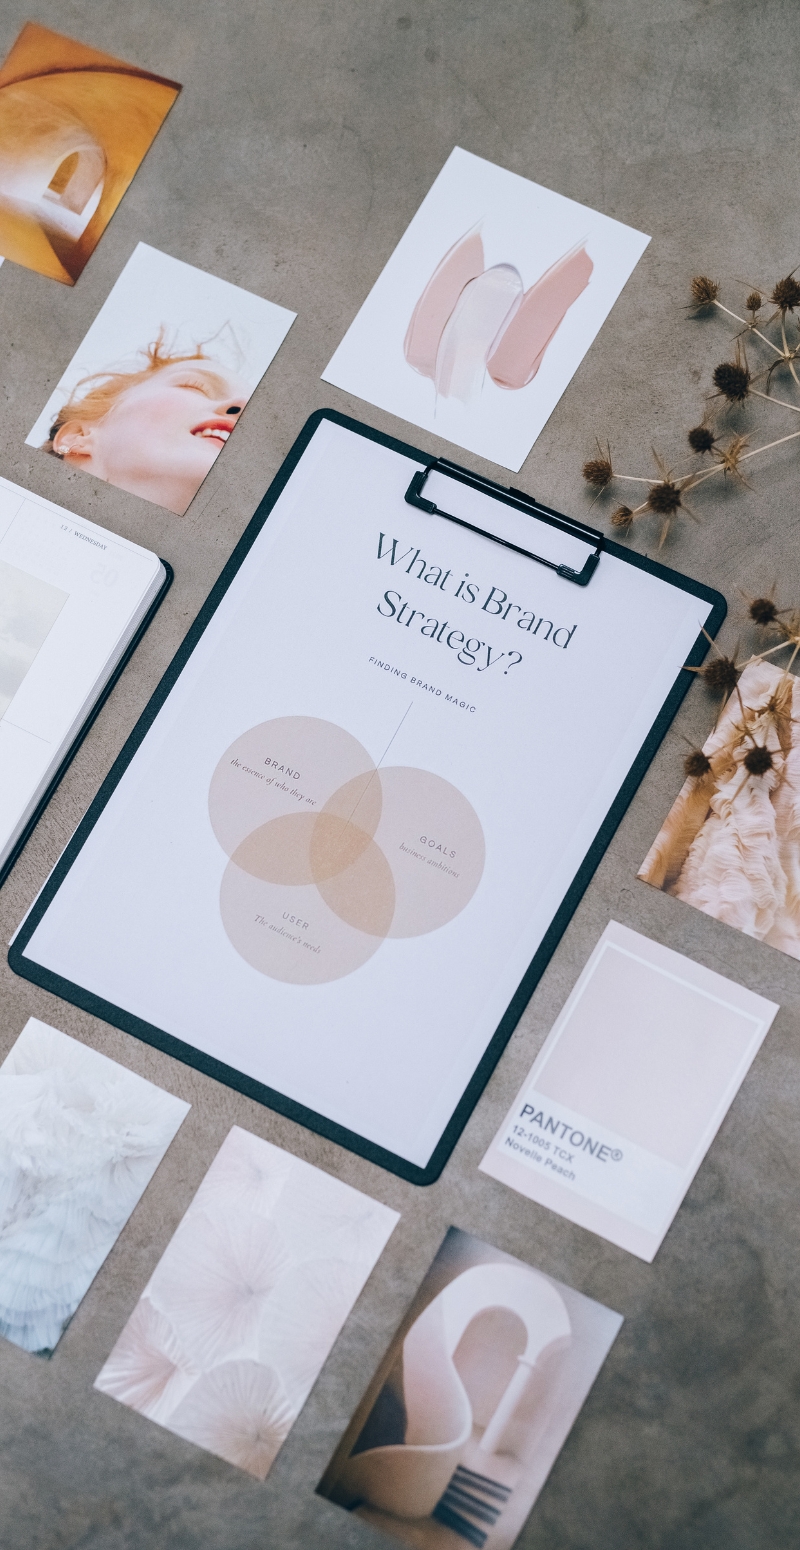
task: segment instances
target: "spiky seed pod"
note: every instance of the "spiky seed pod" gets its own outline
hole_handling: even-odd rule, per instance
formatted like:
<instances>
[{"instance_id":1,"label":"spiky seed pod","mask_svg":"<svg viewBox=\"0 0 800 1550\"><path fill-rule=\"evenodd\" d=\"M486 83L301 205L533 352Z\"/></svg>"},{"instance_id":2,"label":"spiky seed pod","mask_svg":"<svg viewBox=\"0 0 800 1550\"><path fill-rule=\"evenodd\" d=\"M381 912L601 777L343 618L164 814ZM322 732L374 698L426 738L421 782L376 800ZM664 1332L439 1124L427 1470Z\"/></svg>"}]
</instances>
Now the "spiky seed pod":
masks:
<instances>
[{"instance_id":1,"label":"spiky seed pod","mask_svg":"<svg viewBox=\"0 0 800 1550\"><path fill-rule=\"evenodd\" d=\"M700 779L711 771L711 762L705 753L701 749L690 751L684 761L684 771L687 778Z\"/></svg>"},{"instance_id":2,"label":"spiky seed pod","mask_svg":"<svg viewBox=\"0 0 800 1550\"><path fill-rule=\"evenodd\" d=\"M621 505L616 508L611 517L611 522L612 526L618 529L627 529L632 524L633 514L631 508L626 505Z\"/></svg>"},{"instance_id":3,"label":"spiky seed pod","mask_svg":"<svg viewBox=\"0 0 800 1550\"><path fill-rule=\"evenodd\" d=\"M787 618L776 621L780 629L786 640L796 644L800 644L800 611L796 610L790 610Z\"/></svg>"},{"instance_id":4,"label":"spiky seed pod","mask_svg":"<svg viewBox=\"0 0 800 1550\"><path fill-rule=\"evenodd\" d=\"M741 670L732 659L724 656L713 657L701 670L700 675L711 690L729 693L736 687Z\"/></svg>"},{"instance_id":5,"label":"spiky seed pod","mask_svg":"<svg viewBox=\"0 0 800 1550\"><path fill-rule=\"evenodd\" d=\"M758 291L752 291L746 298L745 306L748 311L754 314L759 311L763 303L762 298Z\"/></svg>"},{"instance_id":6,"label":"spiky seed pod","mask_svg":"<svg viewBox=\"0 0 800 1550\"><path fill-rule=\"evenodd\" d=\"M613 478L613 469L610 457L604 456L599 456L588 460L583 464L582 473L584 480L593 487L599 490L606 488Z\"/></svg>"},{"instance_id":7,"label":"spiky seed pod","mask_svg":"<svg viewBox=\"0 0 800 1550\"><path fill-rule=\"evenodd\" d=\"M769 749L761 745L754 745L744 756L743 764L748 773L755 776L764 776L773 766L773 756Z\"/></svg>"},{"instance_id":8,"label":"spiky seed pod","mask_svg":"<svg viewBox=\"0 0 800 1550\"><path fill-rule=\"evenodd\" d=\"M681 507L681 493L679 487L667 479L651 485L646 502L647 507L652 511L663 516L670 516Z\"/></svg>"},{"instance_id":9,"label":"spiky seed pod","mask_svg":"<svg viewBox=\"0 0 800 1550\"><path fill-rule=\"evenodd\" d=\"M792 311L800 305L800 282L792 274L777 282L770 296L770 301L783 312Z\"/></svg>"},{"instance_id":10,"label":"spiky seed pod","mask_svg":"<svg viewBox=\"0 0 800 1550\"><path fill-rule=\"evenodd\" d=\"M750 619L759 626L766 627L777 621L778 611L775 603L771 598L759 597L752 601L748 610Z\"/></svg>"},{"instance_id":11,"label":"spiky seed pod","mask_svg":"<svg viewBox=\"0 0 800 1550\"><path fill-rule=\"evenodd\" d=\"M742 483L746 483L739 467L749 443L749 438L741 435L734 435L726 447L717 447L716 452L716 459L722 467L726 476L730 474L738 478Z\"/></svg>"},{"instance_id":12,"label":"spiky seed pod","mask_svg":"<svg viewBox=\"0 0 800 1550\"><path fill-rule=\"evenodd\" d=\"M691 429L688 433L688 439L691 449L697 453L705 453L711 451L715 443L715 438L711 429L703 423Z\"/></svg>"},{"instance_id":13,"label":"spiky seed pod","mask_svg":"<svg viewBox=\"0 0 800 1550\"><path fill-rule=\"evenodd\" d=\"M691 284L691 292L693 304L698 307L704 307L711 306L717 299L720 288L720 283L704 275L698 275L693 278Z\"/></svg>"},{"instance_id":14,"label":"spiky seed pod","mask_svg":"<svg viewBox=\"0 0 800 1550\"><path fill-rule=\"evenodd\" d=\"M741 402L748 396L751 378L750 372L746 364L741 359L733 362L723 362L716 367L713 373L713 382L720 393L730 402Z\"/></svg>"}]
</instances>

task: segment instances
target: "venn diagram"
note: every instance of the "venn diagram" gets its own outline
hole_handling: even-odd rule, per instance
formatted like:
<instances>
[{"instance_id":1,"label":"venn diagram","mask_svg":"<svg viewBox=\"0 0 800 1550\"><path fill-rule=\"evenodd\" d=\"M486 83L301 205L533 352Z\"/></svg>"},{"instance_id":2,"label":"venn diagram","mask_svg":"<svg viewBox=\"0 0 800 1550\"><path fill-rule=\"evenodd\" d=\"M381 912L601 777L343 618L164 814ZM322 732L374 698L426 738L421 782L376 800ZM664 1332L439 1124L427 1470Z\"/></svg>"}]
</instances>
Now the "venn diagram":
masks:
<instances>
[{"instance_id":1,"label":"venn diagram","mask_svg":"<svg viewBox=\"0 0 800 1550\"><path fill-rule=\"evenodd\" d=\"M271 978L300 985L320 984L347 976L367 962L386 939L418 937L448 924L467 906L481 879L485 858L484 832L472 806L455 786L430 771L408 766L377 767L361 743L341 727L320 718L295 716L266 721L242 734L222 755L210 784L209 811L213 832L229 859L221 884L220 907L223 926L233 947L252 967Z\"/></svg>"}]
</instances>

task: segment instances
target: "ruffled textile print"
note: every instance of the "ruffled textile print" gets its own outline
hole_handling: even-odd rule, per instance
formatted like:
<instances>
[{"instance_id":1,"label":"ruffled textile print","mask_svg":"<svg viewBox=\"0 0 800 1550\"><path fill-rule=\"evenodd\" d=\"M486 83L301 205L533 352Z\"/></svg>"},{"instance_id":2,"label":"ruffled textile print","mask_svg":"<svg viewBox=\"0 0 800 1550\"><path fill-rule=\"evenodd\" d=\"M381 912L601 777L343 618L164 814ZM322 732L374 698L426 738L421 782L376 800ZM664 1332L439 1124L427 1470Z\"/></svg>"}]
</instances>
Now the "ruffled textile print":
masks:
<instances>
[{"instance_id":1,"label":"ruffled textile print","mask_svg":"<svg viewBox=\"0 0 800 1550\"><path fill-rule=\"evenodd\" d=\"M639 877L741 931L800 959L800 750L796 730L800 722L800 680L764 661L748 665L704 749L711 766L705 777L687 780L644 862ZM770 749L773 765L762 775L749 774L742 763L754 740Z\"/></svg>"},{"instance_id":2,"label":"ruffled textile print","mask_svg":"<svg viewBox=\"0 0 800 1550\"><path fill-rule=\"evenodd\" d=\"M53 1028L31 1018L0 1069L0 1333L27 1351L49 1355L136 1205L190 1106Z\"/></svg>"}]
</instances>

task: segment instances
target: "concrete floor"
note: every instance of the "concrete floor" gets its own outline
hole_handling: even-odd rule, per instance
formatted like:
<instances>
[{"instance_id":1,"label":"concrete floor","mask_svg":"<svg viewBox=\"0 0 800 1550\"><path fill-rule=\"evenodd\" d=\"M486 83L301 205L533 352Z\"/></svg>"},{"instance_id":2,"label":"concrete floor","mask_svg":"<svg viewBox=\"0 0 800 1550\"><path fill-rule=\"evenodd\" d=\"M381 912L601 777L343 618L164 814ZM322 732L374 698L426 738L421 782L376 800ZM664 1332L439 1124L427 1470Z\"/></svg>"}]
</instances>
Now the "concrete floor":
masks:
<instances>
[{"instance_id":1,"label":"concrete floor","mask_svg":"<svg viewBox=\"0 0 800 1550\"><path fill-rule=\"evenodd\" d=\"M314 1494L314 1487L397 1322L450 1222L483 1236L625 1314L625 1326L518 1543L526 1550L786 1550L800 1542L800 1375L797 1181L800 1174L800 965L638 882L634 875L678 787L686 742L706 735L713 706L697 686L670 731L439 1184L421 1192L25 983L0 964L0 1055L35 1013L192 1102L190 1116L49 1364L5 1344L0 1348L0 1540L5 1550L346 1550L390 1543ZM578 517L589 509L578 469L599 434L633 472L648 473L651 443L676 459L730 335L720 321L693 322L683 306L694 271L767 283L797 264L797 94L800 11L793 0L607 0L233 0L141 0L111 7L96 0L40 0L37 20L184 83L184 92L74 290L7 263L0 274L1 473L161 553L175 565L176 584L0 895L0 935L7 940L87 805L306 416L325 403L417 441L405 425L321 383L318 376L454 143L653 234L652 244L515 482ZM92 1382L231 1123L281 1143L402 1211L402 1220L265 1485L257 1482L95 1393ZM779 1001L781 1013L652 1267L523 1200L476 1171L482 1153L603 926L612 916ZM26 433L139 239L298 311L299 317L231 443L184 520L63 467L23 444ZM722 641L736 643L742 587L753 594L779 579L784 600L799 603L797 455L789 445L756 475L754 491L706 491L690 524L663 551L670 564L723 589L733 606ZM0 52L5 53L30 10L19 0L4 0Z\"/></svg>"}]
</instances>

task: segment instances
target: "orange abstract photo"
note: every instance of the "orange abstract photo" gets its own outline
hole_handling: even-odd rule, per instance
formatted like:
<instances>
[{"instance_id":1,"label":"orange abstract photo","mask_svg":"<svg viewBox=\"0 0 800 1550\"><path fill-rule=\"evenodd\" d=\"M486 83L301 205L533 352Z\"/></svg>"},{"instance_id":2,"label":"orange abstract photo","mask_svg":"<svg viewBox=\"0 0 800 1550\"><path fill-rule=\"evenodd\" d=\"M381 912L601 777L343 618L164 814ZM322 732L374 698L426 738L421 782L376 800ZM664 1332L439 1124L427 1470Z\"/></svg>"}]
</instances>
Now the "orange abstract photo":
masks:
<instances>
[{"instance_id":1,"label":"orange abstract photo","mask_svg":"<svg viewBox=\"0 0 800 1550\"><path fill-rule=\"evenodd\" d=\"M0 69L0 255L70 286L78 279L181 89L179 85L30 22L25 25Z\"/></svg>"}]
</instances>

